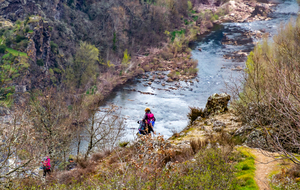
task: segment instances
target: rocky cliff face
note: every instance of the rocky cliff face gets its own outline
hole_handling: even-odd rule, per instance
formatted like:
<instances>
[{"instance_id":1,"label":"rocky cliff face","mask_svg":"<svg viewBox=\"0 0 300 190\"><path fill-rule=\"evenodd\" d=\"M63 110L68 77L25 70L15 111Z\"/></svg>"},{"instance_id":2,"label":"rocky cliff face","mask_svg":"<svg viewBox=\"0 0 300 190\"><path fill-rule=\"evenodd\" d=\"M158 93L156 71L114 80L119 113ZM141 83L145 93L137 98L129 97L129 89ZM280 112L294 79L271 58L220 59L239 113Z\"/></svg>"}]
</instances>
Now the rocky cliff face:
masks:
<instances>
[{"instance_id":1,"label":"rocky cliff face","mask_svg":"<svg viewBox=\"0 0 300 190\"><path fill-rule=\"evenodd\" d=\"M68 42L62 49L61 54L72 56L73 53L68 50L68 46L74 47L75 42L74 39L69 40L72 33L64 31L60 34L56 28L62 25L61 19L64 12L65 0L0 0L0 16L2 17L1 26L12 27L17 20L24 21L26 24L25 29L30 30L25 37L28 39L28 44L26 50L18 50L21 51L26 52L29 57L28 60L31 66L28 74L22 82L21 84L27 86L28 91L33 87L43 88L53 82L49 80L49 69L58 68L58 53L59 47L54 51L56 52L51 51L51 40L54 45L54 41L67 42L72 41L71 46ZM74 48L69 48L71 50Z\"/></svg>"},{"instance_id":2,"label":"rocky cliff face","mask_svg":"<svg viewBox=\"0 0 300 190\"><path fill-rule=\"evenodd\" d=\"M63 0L6 0L2 0L0 4L0 15L1 15L5 18L10 20L15 21L19 19L23 20L29 15L38 15L42 16L46 18L51 18L60 19L61 11L63 9L63 5L62 4Z\"/></svg>"},{"instance_id":3,"label":"rocky cliff face","mask_svg":"<svg viewBox=\"0 0 300 190\"><path fill-rule=\"evenodd\" d=\"M37 63L37 60L41 62L45 68L46 69L50 68L49 67L49 61L51 50L50 42L51 40L51 28L47 22L45 22L41 19L39 19L39 21L31 25L31 28L32 26L34 33L33 31L32 35L28 36L29 40L29 44L27 49L27 53L28 55L34 63Z\"/></svg>"}]
</instances>

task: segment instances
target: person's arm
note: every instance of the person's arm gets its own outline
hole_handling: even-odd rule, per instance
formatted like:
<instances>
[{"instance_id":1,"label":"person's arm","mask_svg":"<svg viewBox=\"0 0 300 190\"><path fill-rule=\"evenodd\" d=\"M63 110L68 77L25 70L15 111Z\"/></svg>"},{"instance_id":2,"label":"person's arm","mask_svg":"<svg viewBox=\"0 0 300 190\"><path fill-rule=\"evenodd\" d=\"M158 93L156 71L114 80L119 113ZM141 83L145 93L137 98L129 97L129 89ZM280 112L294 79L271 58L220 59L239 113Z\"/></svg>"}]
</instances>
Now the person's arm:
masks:
<instances>
[{"instance_id":1,"label":"person's arm","mask_svg":"<svg viewBox=\"0 0 300 190\"><path fill-rule=\"evenodd\" d=\"M141 120L146 120L147 116L147 114L145 112L143 119Z\"/></svg>"},{"instance_id":2,"label":"person's arm","mask_svg":"<svg viewBox=\"0 0 300 190\"><path fill-rule=\"evenodd\" d=\"M143 118L143 122L144 120L146 124L147 122L147 115L146 112Z\"/></svg>"}]
</instances>

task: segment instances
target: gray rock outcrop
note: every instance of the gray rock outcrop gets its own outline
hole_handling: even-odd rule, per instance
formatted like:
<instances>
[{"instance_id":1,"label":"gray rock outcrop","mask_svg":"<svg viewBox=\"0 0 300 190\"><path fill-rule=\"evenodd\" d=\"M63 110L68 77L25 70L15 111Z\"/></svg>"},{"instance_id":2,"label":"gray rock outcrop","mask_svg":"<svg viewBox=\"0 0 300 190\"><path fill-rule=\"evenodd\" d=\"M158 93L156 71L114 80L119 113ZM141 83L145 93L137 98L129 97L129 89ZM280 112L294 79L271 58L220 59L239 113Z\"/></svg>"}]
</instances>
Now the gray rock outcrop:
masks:
<instances>
[{"instance_id":1,"label":"gray rock outcrop","mask_svg":"<svg viewBox=\"0 0 300 190\"><path fill-rule=\"evenodd\" d=\"M214 94L208 98L207 103L205 109L208 114L214 114L223 113L227 111L228 109L228 103L231 97L227 94L226 93L218 94L214 93L216 94Z\"/></svg>"},{"instance_id":2,"label":"gray rock outcrop","mask_svg":"<svg viewBox=\"0 0 300 190\"><path fill-rule=\"evenodd\" d=\"M264 133L260 130L255 129L255 130L252 131L248 136L245 142L246 145L250 147L257 148L261 148L265 150L270 150L271 152L270 146L268 144L267 139L264 135Z\"/></svg>"}]
</instances>

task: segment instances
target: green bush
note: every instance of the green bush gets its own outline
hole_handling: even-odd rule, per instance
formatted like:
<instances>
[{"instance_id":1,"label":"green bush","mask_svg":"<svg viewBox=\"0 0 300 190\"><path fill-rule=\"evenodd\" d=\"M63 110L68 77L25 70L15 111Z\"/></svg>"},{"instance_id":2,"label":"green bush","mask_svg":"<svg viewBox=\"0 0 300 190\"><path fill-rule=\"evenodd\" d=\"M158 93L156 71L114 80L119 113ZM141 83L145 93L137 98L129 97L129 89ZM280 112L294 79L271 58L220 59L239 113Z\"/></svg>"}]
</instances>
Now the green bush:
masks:
<instances>
[{"instance_id":1,"label":"green bush","mask_svg":"<svg viewBox=\"0 0 300 190\"><path fill-rule=\"evenodd\" d=\"M193 7L193 5L191 1L187 1L188 9L188 11L192 11Z\"/></svg>"},{"instance_id":2,"label":"green bush","mask_svg":"<svg viewBox=\"0 0 300 190\"><path fill-rule=\"evenodd\" d=\"M171 32L171 41L173 42L175 40L176 36L181 36L185 34L186 32L186 30L185 29L181 29L183 30L175 31Z\"/></svg>"},{"instance_id":3,"label":"green bush","mask_svg":"<svg viewBox=\"0 0 300 190\"><path fill-rule=\"evenodd\" d=\"M19 35L16 35L16 37L15 41L18 43L19 43L23 40L27 39L25 36L21 35L17 34Z\"/></svg>"},{"instance_id":4,"label":"green bush","mask_svg":"<svg viewBox=\"0 0 300 190\"><path fill-rule=\"evenodd\" d=\"M52 41L50 41L51 51L54 53L56 53L58 48L58 45Z\"/></svg>"},{"instance_id":5,"label":"green bush","mask_svg":"<svg viewBox=\"0 0 300 190\"><path fill-rule=\"evenodd\" d=\"M215 15L213 16L215 20L218 20L219 18L219 16L217 15Z\"/></svg>"},{"instance_id":6,"label":"green bush","mask_svg":"<svg viewBox=\"0 0 300 190\"><path fill-rule=\"evenodd\" d=\"M0 53L5 53L6 47L5 45L0 45Z\"/></svg>"},{"instance_id":7,"label":"green bush","mask_svg":"<svg viewBox=\"0 0 300 190\"><path fill-rule=\"evenodd\" d=\"M123 141L125 142L119 142L119 146L121 147L125 147L130 143L127 141Z\"/></svg>"},{"instance_id":8,"label":"green bush","mask_svg":"<svg viewBox=\"0 0 300 190\"><path fill-rule=\"evenodd\" d=\"M57 68L53 68L54 73L61 74L63 72L61 70Z\"/></svg>"},{"instance_id":9,"label":"green bush","mask_svg":"<svg viewBox=\"0 0 300 190\"><path fill-rule=\"evenodd\" d=\"M36 61L37 65L42 66L44 66L44 62L43 59L39 59Z\"/></svg>"},{"instance_id":10,"label":"green bush","mask_svg":"<svg viewBox=\"0 0 300 190\"><path fill-rule=\"evenodd\" d=\"M7 38L5 41L6 46L9 47L10 47L13 42L11 39L12 38Z\"/></svg>"},{"instance_id":11,"label":"green bush","mask_svg":"<svg viewBox=\"0 0 300 190\"><path fill-rule=\"evenodd\" d=\"M26 40L22 40L19 44L21 48L22 47L24 49L26 49L29 43L29 40L28 39L24 39Z\"/></svg>"},{"instance_id":12,"label":"green bush","mask_svg":"<svg viewBox=\"0 0 300 190\"><path fill-rule=\"evenodd\" d=\"M20 19L19 21L18 19L15 23L16 25L20 25L21 23Z\"/></svg>"},{"instance_id":13,"label":"green bush","mask_svg":"<svg viewBox=\"0 0 300 190\"><path fill-rule=\"evenodd\" d=\"M241 169L244 170L249 170L251 168L246 164L244 164Z\"/></svg>"},{"instance_id":14,"label":"green bush","mask_svg":"<svg viewBox=\"0 0 300 190\"><path fill-rule=\"evenodd\" d=\"M189 23L187 19L184 20L185 25L188 25Z\"/></svg>"},{"instance_id":15,"label":"green bush","mask_svg":"<svg viewBox=\"0 0 300 190\"><path fill-rule=\"evenodd\" d=\"M175 175L173 174L174 179L173 183L168 182L165 183L167 188L168 183L173 187L172 189L220 189L218 190L227 189L234 189L235 177L234 173L234 169L226 160L226 156L223 155L220 149L214 148L210 148L212 149L207 149L199 152L196 156L196 161L181 165L181 170ZM185 173L185 175L181 174Z\"/></svg>"},{"instance_id":16,"label":"green bush","mask_svg":"<svg viewBox=\"0 0 300 190\"><path fill-rule=\"evenodd\" d=\"M188 73L192 75L197 73L199 69L197 68L192 68L192 67L188 69Z\"/></svg>"},{"instance_id":17,"label":"green bush","mask_svg":"<svg viewBox=\"0 0 300 190\"><path fill-rule=\"evenodd\" d=\"M255 156L250 153L249 149L242 147L241 147L237 149L239 153L240 157L239 159L238 157L238 162L235 166L236 170L236 177L237 181L236 182L235 189L239 190L246 189L258 189L257 185L254 179L255 175Z\"/></svg>"},{"instance_id":18,"label":"green bush","mask_svg":"<svg viewBox=\"0 0 300 190\"><path fill-rule=\"evenodd\" d=\"M27 26L25 29L25 33L28 33L30 30L31 29Z\"/></svg>"},{"instance_id":19,"label":"green bush","mask_svg":"<svg viewBox=\"0 0 300 190\"><path fill-rule=\"evenodd\" d=\"M2 36L4 34L5 30L6 29L1 29L0 32L0 36Z\"/></svg>"}]
</instances>

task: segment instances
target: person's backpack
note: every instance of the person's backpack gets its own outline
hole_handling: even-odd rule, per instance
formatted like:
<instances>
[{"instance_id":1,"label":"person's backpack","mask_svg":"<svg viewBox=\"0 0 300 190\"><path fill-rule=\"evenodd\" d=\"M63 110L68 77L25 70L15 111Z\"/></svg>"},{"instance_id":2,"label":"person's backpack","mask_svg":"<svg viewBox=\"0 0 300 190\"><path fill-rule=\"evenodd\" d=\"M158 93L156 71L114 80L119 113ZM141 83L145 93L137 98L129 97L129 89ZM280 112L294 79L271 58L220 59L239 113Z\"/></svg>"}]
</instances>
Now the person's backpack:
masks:
<instances>
[{"instance_id":1,"label":"person's backpack","mask_svg":"<svg viewBox=\"0 0 300 190\"><path fill-rule=\"evenodd\" d=\"M43 163L43 167L47 169L50 169L51 168L50 159L51 158L47 158Z\"/></svg>"},{"instance_id":2,"label":"person's backpack","mask_svg":"<svg viewBox=\"0 0 300 190\"><path fill-rule=\"evenodd\" d=\"M148 122L153 121L154 121L154 114L150 112L151 113L147 113L147 116Z\"/></svg>"},{"instance_id":3,"label":"person's backpack","mask_svg":"<svg viewBox=\"0 0 300 190\"><path fill-rule=\"evenodd\" d=\"M138 121L139 126L138 130L141 131L141 130L145 130L145 123L142 121Z\"/></svg>"}]
</instances>

